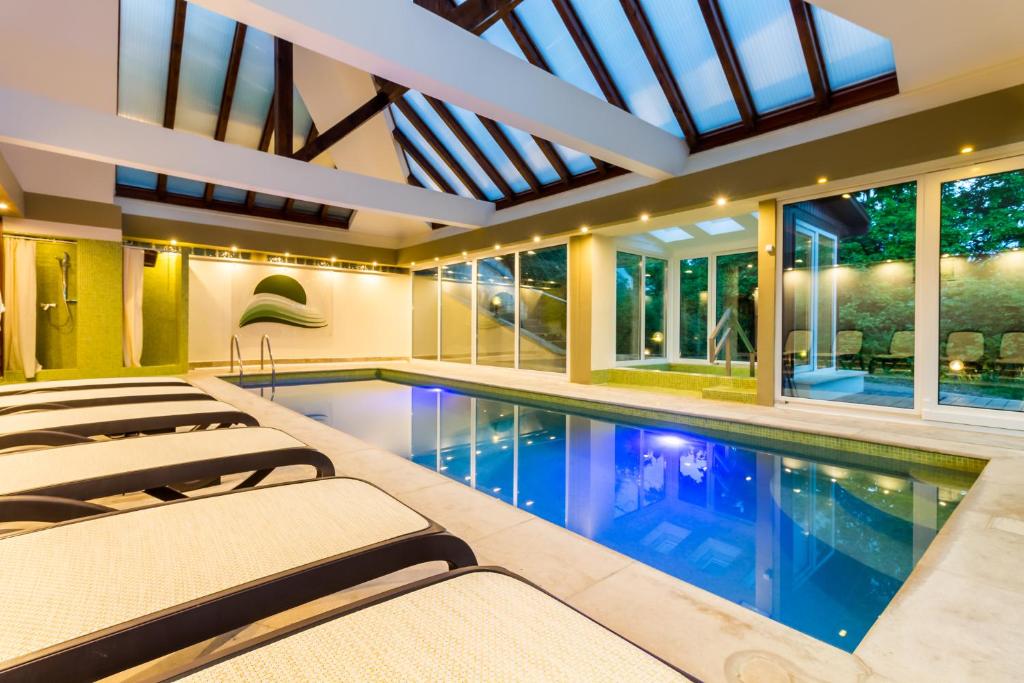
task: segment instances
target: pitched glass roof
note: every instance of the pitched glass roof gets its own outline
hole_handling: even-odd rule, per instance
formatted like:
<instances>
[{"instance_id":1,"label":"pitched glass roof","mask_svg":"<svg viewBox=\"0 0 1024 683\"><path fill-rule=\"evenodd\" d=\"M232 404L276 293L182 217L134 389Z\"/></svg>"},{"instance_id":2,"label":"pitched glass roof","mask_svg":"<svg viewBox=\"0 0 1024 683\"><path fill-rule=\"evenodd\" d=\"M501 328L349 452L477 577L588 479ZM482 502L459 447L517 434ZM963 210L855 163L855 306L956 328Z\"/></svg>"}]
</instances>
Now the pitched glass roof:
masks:
<instances>
[{"instance_id":1,"label":"pitched glass roof","mask_svg":"<svg viewBox=\"0 0 1024 683\"><path fill-rule=\"evenodd\" d=\"M837 89L856 84L883 74L895 71L895 61L890 41L870 31L816 6L812 6L813 17L826 66L831 87Z\"/></svg>"},{"instance_id":2,"label":"pitched glass roof","mask_svg":"<svg viewBox=\"0 0 1024 683\"><path fill-rule=\"evenodd\" d=\"M161 124L163 120L174 4L174 0L122 0L120 20L118 109L122 116L151 123Z\"/></svg>"},{"instance_id":3,"label":"pitched glass roof","mask_svg":"<svg viewBox=\"0 0 1024 683\"><path fill-rule=\"evenodd\" d=\"M232 105L231 115L227 125L225 141L255 149L258 145L271 103L273 95L274 73L274 53L273 36L249 27L246 33Z\"/></svg>"},{"instance_id":4,"label":"pitched glass roof","mask_svg":"<svg viewBox=\"0 0 1024 683\"><path fill-rule=\"evenodd\" d=\"M234 31L236 22L197 5L189 5L186 15L175 121L175 128L213 137L218 116L221 96L224 86Z\"/></svg>"},{"instance_id":5,"label":"pitched glass roof","mask_svg":"<svg viewBox=\"0 0 1024 683\"><path fill-rule=\"evenodd\" d=\"M522 176L491 134L487 130L477 115L467 110L447 102L445 106L466 132L514 192L526 192L529 188L528 183Z\"/></svg>"}]
</instances>

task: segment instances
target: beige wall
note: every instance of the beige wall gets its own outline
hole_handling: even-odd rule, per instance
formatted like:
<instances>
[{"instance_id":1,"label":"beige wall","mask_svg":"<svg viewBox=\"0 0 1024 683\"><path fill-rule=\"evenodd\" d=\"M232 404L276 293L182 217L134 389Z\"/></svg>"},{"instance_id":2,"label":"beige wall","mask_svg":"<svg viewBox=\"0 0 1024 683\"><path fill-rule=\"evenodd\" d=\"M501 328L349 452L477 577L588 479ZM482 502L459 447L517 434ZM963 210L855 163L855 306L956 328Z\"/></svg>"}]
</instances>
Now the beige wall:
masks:
<instances>
[{"instance_id":1,"label":"beige wall","mask_svg":"<svg viewBox=\"0 0 1024 683\"><path fill-rule=\"evenodd\" d=\"M260 337L265 333L271 336L276 360L329 358L346 359L407 357L410 353L411 301L409 277L367 274L193 258L189 265L189 362L227 361L231 334L239 333L244 359L258 358ZM278 272L298 279L306 291L309 304L327 316L328 326L321 329L306 329L268 323L257 323L238 329L237 324L256 284L264 277Z\"/></svg>"}]
</instances>

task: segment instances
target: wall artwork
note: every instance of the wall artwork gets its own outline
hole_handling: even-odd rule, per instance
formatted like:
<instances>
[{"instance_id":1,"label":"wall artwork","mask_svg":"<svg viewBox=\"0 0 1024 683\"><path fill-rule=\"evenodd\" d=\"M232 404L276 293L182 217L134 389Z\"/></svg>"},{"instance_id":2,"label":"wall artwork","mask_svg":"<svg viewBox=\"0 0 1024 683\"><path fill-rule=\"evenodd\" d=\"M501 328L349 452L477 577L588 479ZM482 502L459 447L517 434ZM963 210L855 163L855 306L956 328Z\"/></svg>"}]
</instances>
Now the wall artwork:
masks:
<instances>
[{"instance_id":1,"label":"wall artwork","mask_svg":"<svg viewBox=\"0 0 1024 683\"><path fill-rule=\"evenodd\" d=\"M256 323L274 323L303 328L322 328L327 326L327 319L321 311L307 302L307 294L301 283L289 275L277 274L262 278L255 287L250 300L237 323L240 328Z\"/></svg>"}]
</instances>

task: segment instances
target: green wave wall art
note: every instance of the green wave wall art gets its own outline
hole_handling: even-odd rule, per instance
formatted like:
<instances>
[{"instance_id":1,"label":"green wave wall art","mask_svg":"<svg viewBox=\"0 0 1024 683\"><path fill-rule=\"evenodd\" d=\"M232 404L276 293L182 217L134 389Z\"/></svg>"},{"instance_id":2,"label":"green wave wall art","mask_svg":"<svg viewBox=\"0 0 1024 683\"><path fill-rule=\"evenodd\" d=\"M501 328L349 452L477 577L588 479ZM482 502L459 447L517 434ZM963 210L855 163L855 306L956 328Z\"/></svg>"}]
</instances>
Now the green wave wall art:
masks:
<instances>
[{"instance_id":1,"label":"green wave wall art","mask_svg":"<svg viewBox=\"0 0 1024 683\"><path fill-rule=\"evenodd\" d=\"M287 275L273 275L261 280L254 289L253 296L239 319L239 327L261 322L275 323L304 328L321 328L327 326L327 321L323 314L308 305L305 291L300 283Z\"/></svg>"}]
</instances>

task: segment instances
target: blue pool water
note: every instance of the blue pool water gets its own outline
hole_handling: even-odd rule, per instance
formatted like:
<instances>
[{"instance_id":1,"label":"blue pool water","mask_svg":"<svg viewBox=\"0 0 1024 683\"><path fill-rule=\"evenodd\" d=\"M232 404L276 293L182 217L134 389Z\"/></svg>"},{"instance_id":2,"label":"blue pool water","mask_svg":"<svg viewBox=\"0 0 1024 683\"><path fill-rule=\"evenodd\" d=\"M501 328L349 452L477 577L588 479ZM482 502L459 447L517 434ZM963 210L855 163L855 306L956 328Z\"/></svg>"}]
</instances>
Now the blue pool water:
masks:
<instances>
[{"instance_id":1,"label":"blue pool water","mask_svg":"<svg viewBox=\"0 0 1024 683\"><path fill-rule=\"evenodd\" d=\"M817 451L811 456L771 445L752 446L676 428L648 428L470 395L436 387L420 387L374 380L278 386L275 401L441 474L842 649L852 652L907 578L917 560L970 486L975 475L877 458L869 469L843 453Z\"/></svg>"}]
</instances>

